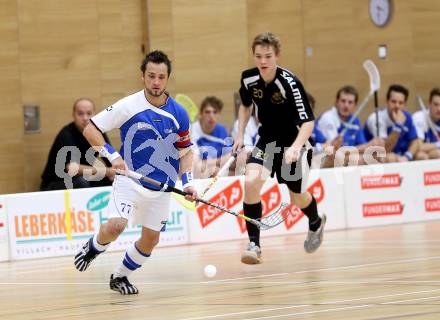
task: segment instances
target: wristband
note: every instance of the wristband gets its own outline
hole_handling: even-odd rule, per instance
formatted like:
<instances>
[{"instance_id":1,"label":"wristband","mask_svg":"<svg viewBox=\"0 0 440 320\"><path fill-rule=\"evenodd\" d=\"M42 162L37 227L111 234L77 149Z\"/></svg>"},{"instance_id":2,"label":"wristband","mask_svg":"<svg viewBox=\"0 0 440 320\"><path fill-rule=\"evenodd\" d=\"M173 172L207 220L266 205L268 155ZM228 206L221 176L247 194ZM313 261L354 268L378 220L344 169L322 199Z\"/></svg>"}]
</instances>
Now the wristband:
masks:
<instances>
[{"instance_id":1,"label":"wristband","mask_svg":"<svg viewBox=\"0 0 440 320\"><path fill-rule=\"evenodd\" d=\"M188 187L192 187L193 185L193 179L192 172L188 171L188 172L183 173L181 177L183 188L184 189Z\"/></svg>"},{"instance_id":2,"label":"wristband","mask_svg":"<svg viewBox=\"0 0 440 320\"><path fill-rule=\"evenodd\" d=\"M400 133L403 131L403 126L397 123L394 123L392 130L393 131Z\"/></svg>"},{"instance_id":3,"label":"wristband","mask_svg":"<svg viewBox=\"0 0 440 320\"><path fill-rule=\"evenodd\" d=\"M101 156L106 158L111 162L117 158L121 156L120 155L109 143L106 143L99 151L99 153Z\"/></svg>"},{"instance_id":4,"label":"wristband","mask_svg":"<svg viewBox=\"0 0 440 320\"><path fill-rule=\"evenodd\" d=\"M404 158L405 156L409 161L413 160L413 155L410 151L406 151L404 154Z\"/></svg>"}]
</instances>

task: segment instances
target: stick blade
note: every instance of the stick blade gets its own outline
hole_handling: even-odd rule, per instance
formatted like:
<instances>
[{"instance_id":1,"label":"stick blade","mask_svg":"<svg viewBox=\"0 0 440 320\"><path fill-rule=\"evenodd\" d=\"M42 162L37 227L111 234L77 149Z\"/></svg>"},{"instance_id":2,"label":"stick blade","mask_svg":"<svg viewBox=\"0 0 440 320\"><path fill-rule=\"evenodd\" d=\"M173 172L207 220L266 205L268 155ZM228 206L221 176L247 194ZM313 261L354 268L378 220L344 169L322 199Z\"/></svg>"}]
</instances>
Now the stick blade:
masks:
<instances>
[{"instance_id":1,"label":"stick blade","mask_svg":"<svg viewBox=\"0 0 440 320\"><path fill-rule=\"evenodd\" d=\"M271 214L258 220L258 226L260 230L267 230L277 226L287 219L287 218L290 213L291 215L290 210L286 210L290 205L287 203L283 202L277 210Z\"/></svg>"},{"instance_id":2,"label":"stick blade","mask_svg":"<svg viewBox=\"0 0 440 320\"><path fill-rule=\"evenodd\" d=\"M369 59L364 61L363 66L364 68L367 72L370 82L370 92L374 92L379 90L381 84L380 75L377 67L372 60Z\"/></svg>"},{"instance_id":3,"label":"stick blade","mask_svg":"<svg viewBox=\"0 0 440 320\"><path fill-rule=\"evenodd\" d=\"M184 94L179 93L175 96L175 100L181 105L182 105L187 112L191 123L195 122L196 119L199 111L198 107L190 97Z\"/></svg>"}]
</instances>

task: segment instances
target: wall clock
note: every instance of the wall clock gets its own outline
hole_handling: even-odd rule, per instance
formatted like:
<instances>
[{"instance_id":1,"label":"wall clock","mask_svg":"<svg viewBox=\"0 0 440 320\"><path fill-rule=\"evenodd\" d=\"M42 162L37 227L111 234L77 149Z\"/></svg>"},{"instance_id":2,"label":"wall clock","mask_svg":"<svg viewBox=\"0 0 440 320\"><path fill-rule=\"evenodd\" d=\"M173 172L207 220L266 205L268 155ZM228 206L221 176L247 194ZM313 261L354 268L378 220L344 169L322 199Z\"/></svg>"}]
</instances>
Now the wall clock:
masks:
<instances>
[{"instance_id":1,"label":"wall clock","mask_svg":"<svg viewBox=\"0 0 440 320\"><path fill-rule=\"evenodd\" d=\"M389 22L391 18L392 14L392 0L370 0L369 3L369 14L372 21L375 25L379 27L383 27L387 25Z\"/></svg>"}]
</instances>

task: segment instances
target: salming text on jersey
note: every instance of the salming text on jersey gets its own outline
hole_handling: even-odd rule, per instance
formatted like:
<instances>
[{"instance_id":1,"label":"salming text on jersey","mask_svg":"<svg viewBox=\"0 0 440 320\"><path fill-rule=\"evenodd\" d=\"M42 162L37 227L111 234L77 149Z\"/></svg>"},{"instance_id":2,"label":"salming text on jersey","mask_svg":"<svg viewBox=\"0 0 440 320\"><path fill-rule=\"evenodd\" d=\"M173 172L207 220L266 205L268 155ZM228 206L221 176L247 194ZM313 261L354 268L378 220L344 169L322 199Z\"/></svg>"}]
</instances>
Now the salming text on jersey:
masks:
<instances>
[{"instance_id":1,"label":"salming text on jersey","mask_svg":"<svg viewBox=\"0 0 440 320\"><path fill-rule=\"evenodd\" d=\"M308 115L305 111L305 107L302 98L301 94L298 87L297 88L296 83L293 79L293 76L290 76L290 75L287 71L283 70L281 74L288 83L292 91L295 103L296 106L301 120L305 120L308 119Z\"/></svg>"}]
</instances>

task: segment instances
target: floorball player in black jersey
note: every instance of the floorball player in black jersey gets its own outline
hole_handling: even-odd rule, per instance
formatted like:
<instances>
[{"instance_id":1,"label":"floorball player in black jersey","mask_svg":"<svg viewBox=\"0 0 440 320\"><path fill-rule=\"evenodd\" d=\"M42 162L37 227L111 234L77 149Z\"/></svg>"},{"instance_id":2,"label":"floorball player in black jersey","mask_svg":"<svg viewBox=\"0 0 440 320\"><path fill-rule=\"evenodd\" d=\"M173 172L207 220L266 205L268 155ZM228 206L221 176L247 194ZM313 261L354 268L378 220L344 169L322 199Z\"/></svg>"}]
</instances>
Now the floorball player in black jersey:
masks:
<instances>
[{"instance_id":1,"label":"floorball player in black jersey","mask_svg":"<svg viewBox=\"0 0 440 320\"><path fill-rule=\"evenodd\" d=\"M243 137L247 122L251 115L253 107L257 108L258 118L261 124L259 131L260 138L255 147L246 165L245 182L245 195L243 207L246 216L256 219L262 217L262 206L260 196L261 188L269 175L276 176L279 183L286 184L290 192L291 202L301 209L308 218L309 222L309 230L304 246L306 252L311 253L318 249L322 242L324 226L326 221L326 215L319 216L315 199L307 190L307 179L312 157L312 150L310 137L314 126L314 116L307 99L306 93L299 79L288 70L277 65L281 44L277 36L269 32L265 32L255 37L252 46L253 55L256 67L242 72L240 94L242 103L239 109L239 126L237 138L233 147L233 151L240 150L243 145ZM250 242L241 259L242 263L251 264L261 263L260 230L250 223L246 223Z\"/></svg>"}]
</instances>

